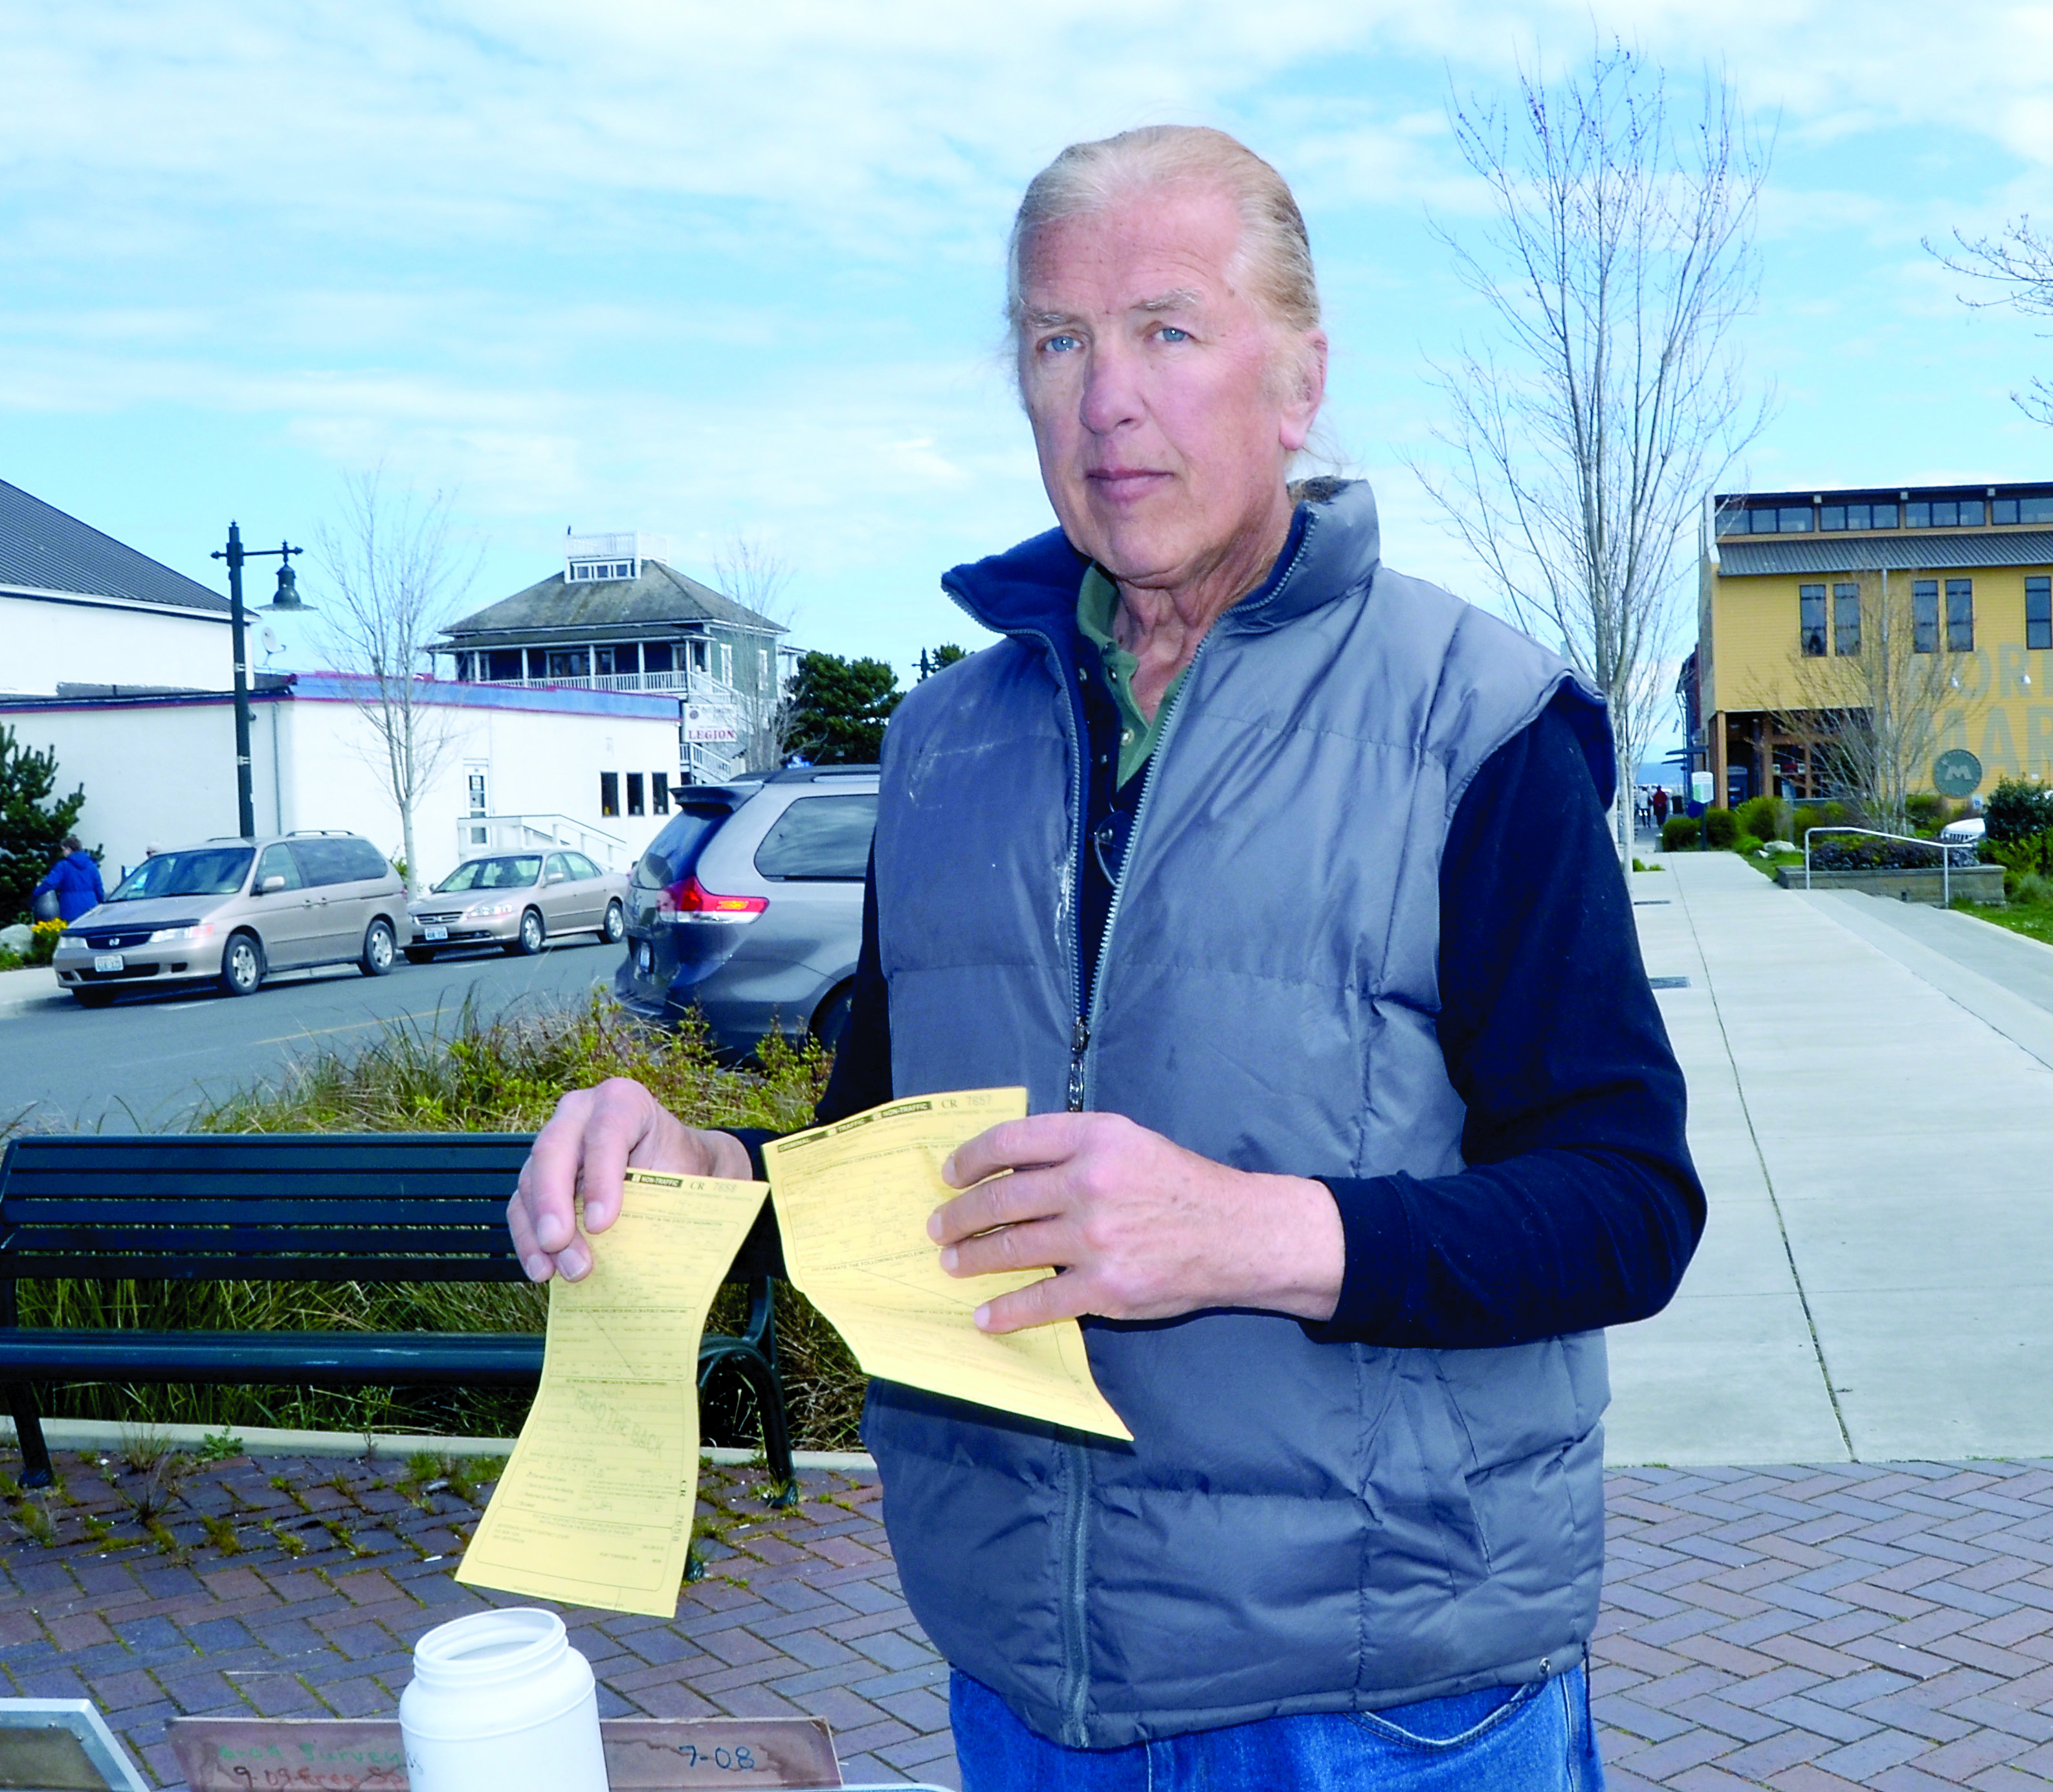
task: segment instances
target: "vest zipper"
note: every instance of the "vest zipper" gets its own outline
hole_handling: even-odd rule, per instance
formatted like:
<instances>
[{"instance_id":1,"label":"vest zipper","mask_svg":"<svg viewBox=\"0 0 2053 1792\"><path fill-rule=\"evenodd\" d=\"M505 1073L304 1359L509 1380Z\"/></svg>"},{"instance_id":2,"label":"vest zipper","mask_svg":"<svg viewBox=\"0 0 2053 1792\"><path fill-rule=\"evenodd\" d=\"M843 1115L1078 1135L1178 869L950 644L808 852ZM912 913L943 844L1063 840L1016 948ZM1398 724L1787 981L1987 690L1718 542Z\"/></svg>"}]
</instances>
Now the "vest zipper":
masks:
<instances>
[{"instance_id":1,"label":"vest zipper","mask_svg":"<svg viewBox=\"0 0 2053 1792\"><path fill-rule=\"evenodd\" d=\"M1098 1014L1109 949L1121 907L1129 869L1132 863L1154 786L1154 773L1176 732L1181 711L1181 698L1217 629L1217 623L1199 643L1163 713L1156 747L1143 770L1142 782L1117 878L1113 880L1112 896L1094 965L1089 1001L1072 1035L1071 1108L1079 1112L1090 1093L1087 1047Z\"/></svg>"},{"instance_id":2,"label":"vest zipper","mask_svg":"<svg viewBox=\"0 0 2053 1792\"><path fill-rule=\"evenodd\" d=\"M1088 1446L1074 1442L1068 1445L1063 1551L1064 1743L1073 1748L1088 1746L1089 1690L1087 1599L1090 1457ZM1077 1018L1071 1036L1068 1105L1071 1112L1083 1112L1089 1093L1089 1047L1102 991L1108 951L1153 785L1153 774L1176 730L1183 692L1212 637L1209 632L1197 649L1163 716L1155 751L1143 771L1143 781L1095 961L1089 1000ZM1081 927L1081 847L1073 861ZM1088 786L1080 800L1078 837L1081 841L1087 820Z\"/></svg>"}]
</instances>

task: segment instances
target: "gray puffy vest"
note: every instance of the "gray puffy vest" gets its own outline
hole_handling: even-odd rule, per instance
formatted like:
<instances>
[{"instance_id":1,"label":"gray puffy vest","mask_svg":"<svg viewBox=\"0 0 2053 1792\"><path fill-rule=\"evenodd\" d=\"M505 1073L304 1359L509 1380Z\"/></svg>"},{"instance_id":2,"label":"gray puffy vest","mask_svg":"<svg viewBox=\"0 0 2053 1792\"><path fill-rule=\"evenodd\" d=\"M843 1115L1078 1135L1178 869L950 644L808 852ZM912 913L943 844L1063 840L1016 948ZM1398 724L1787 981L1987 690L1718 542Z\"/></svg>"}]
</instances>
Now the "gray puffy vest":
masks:
<instances>
[{"instance_id":1,"label":"gray puffy vest","mask_svg":"<svg viewBox=\"0 0 2053 1792\"><path fill-rule=\"evenodd\" d=\"M1011 636L909 692L888 730L875 857L897 1094L1025 1083L1034 1111L1115 1111L1215 1160L1254 1172L1434 1177L1460 1170L1463 1112L1436 1041L1439 869L1450 817L1478 768L1573 681L1563 661L1447 592L1383 569L1368 487L1321 482L1285 572L1212 626L1165 725L1133 830L1079 1052L1077 902L1081 723L1066 662L1082 561L1055 535L949 575L949 588L972 614ZM1602 1558L1602 1412L1608 1394L1600 1334L1458 1352L1315 1343L1293 1318L1216 1310L1161 1323L1085 1322L1096 1378L1135 1435L1131 1446L1071 1434L884 1382L873 1386L865 1435L883 1471L886 1524L911 1609L952 1665L992 1687L1036 1732L1069 1746L1100 1747L1288 1714L1370 1708L1555 1673L1579 1661L1597 1615ZM1607 731L1595 699L1574 704L1601 790L1611 787Z\"/></svg>"}]
</instances>

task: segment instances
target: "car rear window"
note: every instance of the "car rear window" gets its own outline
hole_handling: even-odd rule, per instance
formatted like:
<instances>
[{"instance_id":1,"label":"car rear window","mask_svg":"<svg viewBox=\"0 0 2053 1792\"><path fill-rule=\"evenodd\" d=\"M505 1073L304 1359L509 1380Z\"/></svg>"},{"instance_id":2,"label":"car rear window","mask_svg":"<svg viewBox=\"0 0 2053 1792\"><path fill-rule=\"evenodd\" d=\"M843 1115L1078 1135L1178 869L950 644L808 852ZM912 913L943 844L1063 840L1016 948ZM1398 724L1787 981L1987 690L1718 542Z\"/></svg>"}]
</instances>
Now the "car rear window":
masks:
<instances>
[{"instance_id":1,"label":"car rear window","mask_svg":"<svg viewBox=\"0 0 2053 1792\"><path fill-rule=\"evenodd\" d=\"M123 901L167 896L232 894L238 890L250 867L253 849L245 846L196 849L157 854L144 861L120 884L108 900Z\"/></svg>"},{"instance_id":2,"label":"car rear window","mask_svg":"<svg viewBox=\"0 0 2053 1792\"><path fill-rule=\"evenodd\" d=\"M320 886L356 880L383 879L391 874L382 854L367 841L355 837L302 837L290 843L308 886Z\"/></svg>"},{"instance_id":3,"label":"car rear window","mask_svg":"<svg viewBox=\"0 0 2053 1792\"><path fill-rule=\"evenodd\" d=\"M684 805L660 832L637 865L632 878L636 887L658 890L679 881L690 873L705 844L734 811L726 806L696 803Z\"/></svg>"},{"instance_id":4,"label":"car rear window","mask_svg":"<svg viewBox=\"0 0 2053 1792\"><path fill-rule=\"evenodd\" d=\"M792 802L766 835L753 857L756 869L764 876L786 879L862 880L865 876L877 808L877 795L872 794L802 798Z\"/></svg>"}]
</instances>

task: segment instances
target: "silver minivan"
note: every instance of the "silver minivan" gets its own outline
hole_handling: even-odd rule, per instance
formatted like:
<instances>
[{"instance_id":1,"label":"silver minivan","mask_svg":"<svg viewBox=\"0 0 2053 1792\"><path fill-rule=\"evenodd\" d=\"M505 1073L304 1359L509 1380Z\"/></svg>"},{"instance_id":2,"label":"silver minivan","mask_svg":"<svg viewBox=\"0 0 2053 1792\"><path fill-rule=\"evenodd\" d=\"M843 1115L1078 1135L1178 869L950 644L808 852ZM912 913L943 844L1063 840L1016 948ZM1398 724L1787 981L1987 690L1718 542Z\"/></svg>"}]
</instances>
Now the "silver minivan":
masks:
<instances>
[{"instance_id":1,"label":"silver minivan","mask_svg":"<svg viewBox=\"0 0 2053 1792\"><path fill-rule=\"evenodd\" d=\"M230 995L251 995L272 971L354 962L367 976L390 971L406 909L403 882L376 847L347 833L304 830L288 835L249 839L222 838L153 855L133 870L101 904L67 925L54 951L53 967L59 982L84 1006L104 1006L124 990L212 979Z\"/></svg>"}]
</instances>

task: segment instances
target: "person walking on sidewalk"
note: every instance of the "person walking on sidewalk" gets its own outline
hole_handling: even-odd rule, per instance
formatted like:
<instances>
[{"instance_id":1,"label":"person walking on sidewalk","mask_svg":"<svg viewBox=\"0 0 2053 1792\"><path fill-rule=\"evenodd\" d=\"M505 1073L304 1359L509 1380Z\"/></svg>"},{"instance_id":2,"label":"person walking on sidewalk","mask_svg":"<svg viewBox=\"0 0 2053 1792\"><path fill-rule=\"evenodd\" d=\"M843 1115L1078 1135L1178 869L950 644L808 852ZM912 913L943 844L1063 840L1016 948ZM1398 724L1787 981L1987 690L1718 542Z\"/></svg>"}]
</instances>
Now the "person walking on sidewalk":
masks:
<instances>
[{"instance_id":1,"label":"person walking on sidewalk","mask_svg":"<svg viewBox=\"0 0 2053 1792\"><path fill-rule=\"evenodd\" d=\"M1629 900L1606 825L1615 760L1603 705L1560 658L1481 611L1386 566L1367 484L1289 476L1322 402L1328 347L1302 218L1277 171L1222 132L1156 127L1069 148L1030 185L1014 224L1008 295L1019 387L1058 529L947 575L950 594L1001 640L913 688L889 722L851 1018L818 1117L949 1088L1025 1084L1031 1112L959 1147L931 1230L948 1273L1061 1270L977 1309L991 1332L1078 1317L1099 1386L1134 1433L1131 1445L1085 1437L878 1381L865 1415L898 1570L913 1612L950 1663L952 1730L967 1792L1216 1786L1587 1789L1600 1784L1584 1664L1602 1579L1604 1327L1646 1317L1671 1297L1702 1228L1705 1203L1684 1143L1684 1088L1639 960ZM587 1273L630 1165L739 1178L759 1167L762 1135L693 1129L621 1078L563 1097L523 1168L508 1225L530 1276Z\"/></svg>"},{"instance_id":2,"label":"person walking on sidewalk","mask_svg":"<svg viewBox=\"0 0 2053 1792\"><path fill-rule=\"evenodd\" d=\"M63 855L34 888L30 900L49 892L57 897L57 918L68 923L81 916L107 900L99 868L76 836L67 835L62 842Z\"/></svg>"}]
</instances>

